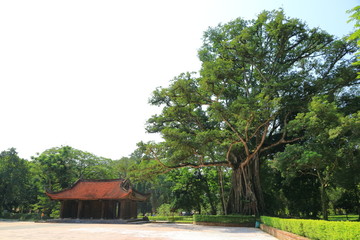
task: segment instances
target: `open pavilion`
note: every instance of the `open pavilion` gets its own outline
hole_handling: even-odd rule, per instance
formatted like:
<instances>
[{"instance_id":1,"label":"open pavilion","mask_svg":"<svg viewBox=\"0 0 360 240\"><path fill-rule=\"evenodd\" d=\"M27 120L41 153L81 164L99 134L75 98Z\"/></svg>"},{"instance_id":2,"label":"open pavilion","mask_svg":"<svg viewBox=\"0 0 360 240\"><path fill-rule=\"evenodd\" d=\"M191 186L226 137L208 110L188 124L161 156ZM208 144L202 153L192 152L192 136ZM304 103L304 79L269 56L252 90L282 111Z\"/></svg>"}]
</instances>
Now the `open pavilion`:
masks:
<instances>
[{"instance_id":1,"label":"open pavilion","mask_svg":"<svg viewBox=\"0 0 360 240\"><path fill-rule=\"evenodd\" d=\"M150 195L141 193L132 188L129 181L121 179L113 179L111 180L78 180L74 185L67 189L57 192L46 191L47 196L51 199L60 201L61 205L60 212L60 218L95 219L129 219L137 217L137 203L146 201Z\"/></svg>"}]
</instances>

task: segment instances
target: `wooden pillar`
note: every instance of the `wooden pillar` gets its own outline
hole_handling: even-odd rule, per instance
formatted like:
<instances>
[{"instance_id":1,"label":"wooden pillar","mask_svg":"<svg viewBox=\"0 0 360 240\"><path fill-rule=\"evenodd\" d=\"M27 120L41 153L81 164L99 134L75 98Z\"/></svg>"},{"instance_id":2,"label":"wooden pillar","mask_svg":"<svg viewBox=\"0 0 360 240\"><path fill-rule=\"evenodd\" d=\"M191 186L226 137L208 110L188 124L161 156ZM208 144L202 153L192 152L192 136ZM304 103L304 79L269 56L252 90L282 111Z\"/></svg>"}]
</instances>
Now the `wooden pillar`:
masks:
<instances>
[{"instance_id":1,"label":"wooden pillar","mask_svg":"<svg viewBox=\"0 0 360 240\"><path fill-rule=\"evenodd\" d=\"M116 219L117 211L116 206L117 208L117 202L113 200L111 201L112 203L111 202L112 208L112 219Z\"/></svg>"},{"instance_id":2,"label":"wooden pillar","mask_svg":"<svg viewBox=\"0 0 360 240\"><path fill-rule=\"evenodd\" d=\"M137 218L137 202L135 201L131 201L131 218Z\"/></svg>"},{"instance_id":3,"label":"wooden pillar","mask_svg":"<svg viewBox=\"0 0 360 240\"><path fill-rule=\"evenodd\" d=\"M120 218L121 210L121 201L118 201L117 205L118 203L118 209L117 218L119 219Z\"/></svg>"},{"instance_id":4,"label":"wooden pillar","mask_svg":"<svg viewBox=\"0 0 360 240\"><path fill-rule=\"evenodd\" d=\"M78 204L77 215L77 219L80 219L81 217L83 202L84 201L79 200Z\"/></svg>"},{"instance_id":5,"label":"wooden pillar","mask_svg":"<svg viewBox=\"0 0 360 240\"><path fill-rule=\"evenodd\" d=\"M128 205L129 211L128 209L129 213L128 211L129 217L130 218L132 218L133 208L133 206L132 201L129 201Z\"/></svg>"},{"instance_id":6,"label":"wooden pillar","mask_svg":"<svg viewBox=\"0 0 360 240\"><path fill-rule=\"evenodd\" d=\"M60 201L61 206L60 207L60 218L63 219L64 217L64 213L65 201L67 200L64 200Z\"/></svg>"},{"instance_id":7,"label":"wooden pillar","mask_svg":"<svg viewBox=\"0 0 360 240\"><path fill-rule=\"evenodd\" d=\"M131 201L127 201L127 205L126 203L127 207L127 217L128 219L132 218L132 202Z\"/></svg>"},{"instance_id":8,"label":"wooden pillar","mask_svg":"<svg viewBox=\"0 0 360 240\"><path fill-rule=\"evenodd\" d=\"M112 203L110 199L107 203L106 212L106 218L110 218L111 220L112 210Z\"/></svg>"},{"instance_id":9,"label":"wooden pillar","mask_svg":"<svg viewBox=\"0 0 360 240\"><path fill-rule=\"evenodd\" d=\"M104 219L105 215L105 201L103 200L101 200L101 219Z\"/></svg>"},{"instance_id":10,"label":"wooden pillar","mask_svg":"<svg viewBox=\"0 0 360 240\"><path fill-rule=\"evenodd\" d=\"M124 201L121 201L120 208L121 209L120 212L120 218L123 219L127 219L126 208L126 200L122 200Z\"/></svg>"},{"instance_id":11,"label":"wooden pillar","mask_svg":"<svg viewBox=\"0 0 360 240\"><path fill-rule=\"evenodd\" d=\"M112 219L116 219L116 210L117 202L113 200L111 201L112 209Z\"/></svg>"}]
</instances>

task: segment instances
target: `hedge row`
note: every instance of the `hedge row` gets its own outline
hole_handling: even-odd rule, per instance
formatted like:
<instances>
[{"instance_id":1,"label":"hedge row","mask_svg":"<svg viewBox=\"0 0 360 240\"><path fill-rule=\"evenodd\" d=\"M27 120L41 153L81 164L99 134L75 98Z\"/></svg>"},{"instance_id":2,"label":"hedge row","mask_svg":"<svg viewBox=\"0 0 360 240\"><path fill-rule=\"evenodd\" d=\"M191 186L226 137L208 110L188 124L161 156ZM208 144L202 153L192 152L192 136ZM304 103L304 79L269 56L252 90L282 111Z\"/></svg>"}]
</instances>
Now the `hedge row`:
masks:
<instances>
[{"instance_id":1,"label":"hedge row","mask_svg":"<svg viewBox=\"0 0 360 240\"><path fill-rule=\"evenodd\" d=\"M349 240L360 239L360 222L356 222L336 221L338 222L319 220L290 219L285 219L273 217L261 216L261 222L269 226L282 230L289 232L315 240Z\"/></svg>"},{"instance_id":2,"label":"hedge row","mask_svg":"<svg viewBox=\"0 0 360 240\"><path fill-rule=\"evenodd\" d=\"M23 221L26 220L39 220L41 217L39 213L2 213L4 214L0 215L0 218L9 219L14 219Z\"/></svg>"},{"instance_id":3,"label":"hedge row","mask_svg":"<svg viewBox=\"0 0 360 240\"><path fill-rule=\"evenodd\" d=\"M226 215L228 216L220 215L194 215L194 222L208 222L227 223L236 224L251 223L255 223L256 219L254 216L233 215Z\"/></svg>"},{"instance_id":4,"label":"hedge row","mask_svg":"<svg viewBox=\"0 0 360 240\"><path fill-rule=\"evenodd\" d=\"M187 222L192 223L193 221L193 217L191 216L148 216L149 220L154 221L161 221L178 222Z\"/></svg>"}]
</instances>

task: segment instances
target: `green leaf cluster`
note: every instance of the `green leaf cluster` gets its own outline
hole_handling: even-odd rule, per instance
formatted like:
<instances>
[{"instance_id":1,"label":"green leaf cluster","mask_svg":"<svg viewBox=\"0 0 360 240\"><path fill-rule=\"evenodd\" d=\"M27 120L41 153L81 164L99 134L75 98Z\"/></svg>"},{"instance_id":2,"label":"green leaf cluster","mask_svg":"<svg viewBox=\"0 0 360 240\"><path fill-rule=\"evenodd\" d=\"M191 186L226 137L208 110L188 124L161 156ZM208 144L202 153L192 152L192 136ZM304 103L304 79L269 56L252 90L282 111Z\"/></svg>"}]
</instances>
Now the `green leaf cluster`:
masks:
<instances>
[{"instance_id":1,"label":"green leaf cluster","mask_svg":"<svg viewBox=\"0 0 360 240\"><path fill-rule=\"evenodd\" d=\"M301 20L287 17L282 10L261 12L256 19L250 21L239 18L224 24L220 24L204 32L203 43L198 53L202 65L199 73L181 73L170 82L169 86L156 89L150 99L149 103L161 107L161 113L153 116L147 121L147 131L151 133L160 133L165 142L157 144L148 144L146 158L151 169L160 173L183 167L199 168L204 167L223 166L233 169L233 179L241 179L239 168L248 168L249 173L244 181L246 186L244 191L233 181L232 195L236 200L229 200L238 213L241 207L238 199L252 199L253 203L261 202L262 191L257 179L259 172L254 165L260 159L271 159L275 156L274 166L282 173L282 177L289 178L306 173L320 175L323 188L327 188L334 173L333 169L341 165L339 155L351 152L356 145L353 137L350 149L342 147L351 134L344 125L358 109L356 91L358 84L356 77L357 67L351 64L355 59L351 57L358 49L355 42L337 38L318 28L311 29ZM336 149L336 153L332 155L329 149ZM298 144L285 146L288 142Z\"/></svg>"},{"instance_id":2,"label":"green leaf cluster","mask_svg":"<svg viewBox=\"0 0 360 240\"><path fill-rule=\"evenodd\" d=\"M352 240L360 238L360 222L334 222L319 220L290 219L277 218L275 217L261 216L261 221L266 225L276 228L315 240Z\"/></svg>"},{"instance_id":3,"label":"green leaf cluster","mask_svg":"<svg viewBox=\"0 0 360 240\"><path fill-rule=\"evenodd\" d=\"M164 221L180 223L193 223L193 217L191 216L150 216L148 217L150 221Z\"/></svg>"},{"instance_id":4,"label":"green leaf cluster","mask_svg":"<svg viewBox=\"0 0 360 240\"><path fill-rule=\"evenodd\" d=\"M354 31L348 38L349 41L356 41L357 45L360 46L360 6L357 6L347 12L350 14L351 14L349 18L349 22L354 22L354 26L355 30ZM355 65L360 65L360 51L358 51L356 52L357 60L354 64ZM360 72L358 72L358 79L360 76Z\"/></svg>"},{"instance_id":5,"label":"green leaf cluster","mask_svg":"<svg viewBox=\"0 0 360 240\"><path fill-rule=\"evenodd\" d=\"M194 215L193 218L194 218L194 222L209 222L228 223L238 224L247 223L254 223L255 226L256 217L252 216L244 215L201 215Z\"/></svg>"},{"instance_id":6,"label":"green leaf cluster","mask_svg":"<svg viewBox=\"0 0 360 240\"><path fill-rule=\"evenodd\" d=\"M79 179L106 179L114 177L114 172L110 171L111 159L102 158L90 153L75 149L69 146L62 146L49 149L45 151L38 156L34 158L34 163L38 166L40 176L46 188L56 191L69 187Z\"/></svg>"},{"instance_id":7,"label":"green leaf cluster","mask_svg":"<svg viewBox=\"0 0 360 240\"><path fill-rule=\"evenodd\" d=\"M3 151L0 154L0 214L2 214L4 210L11 212L13 208L27 209L36 202L37 189L32 177L32 167L30 163L24 159L20 158L14 148L10 148L9 150Z\"/></svg>"}]
</instances>

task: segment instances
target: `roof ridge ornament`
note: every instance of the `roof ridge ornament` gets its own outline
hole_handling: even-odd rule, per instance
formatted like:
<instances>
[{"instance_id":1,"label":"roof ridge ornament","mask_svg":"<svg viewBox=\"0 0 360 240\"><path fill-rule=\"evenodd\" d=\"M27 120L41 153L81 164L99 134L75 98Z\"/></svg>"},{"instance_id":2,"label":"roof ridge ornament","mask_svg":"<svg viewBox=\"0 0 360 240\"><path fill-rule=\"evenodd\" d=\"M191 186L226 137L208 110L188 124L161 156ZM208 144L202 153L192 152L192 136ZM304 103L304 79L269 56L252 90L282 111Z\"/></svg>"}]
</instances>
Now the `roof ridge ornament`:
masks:
<instances>
[{"instance_id":1,"label":"roof ridge ornament","mask_svg":"<svg viewBox=\"0 0 360 240\"><path fill-rule=\"evenodd\" d=\"M120 187L125 191L129 191L131 188L131 184L129 179L125 179L125 180L121 182Z\"/></svg>"}]
</instances>

